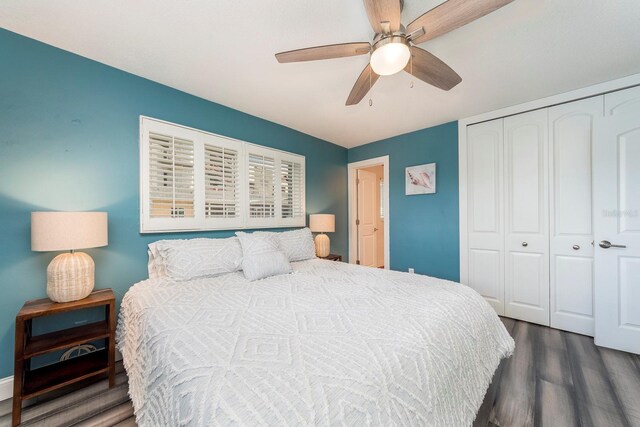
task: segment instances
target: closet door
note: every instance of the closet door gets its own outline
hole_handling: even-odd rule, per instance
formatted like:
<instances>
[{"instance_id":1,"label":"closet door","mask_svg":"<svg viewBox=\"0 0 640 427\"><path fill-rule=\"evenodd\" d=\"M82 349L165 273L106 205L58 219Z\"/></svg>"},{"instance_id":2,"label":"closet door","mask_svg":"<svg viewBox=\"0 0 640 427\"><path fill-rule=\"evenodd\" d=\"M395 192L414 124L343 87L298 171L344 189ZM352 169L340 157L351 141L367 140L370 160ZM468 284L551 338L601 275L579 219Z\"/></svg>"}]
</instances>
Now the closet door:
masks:
<instances>
[{"instance_id":1,"label":"closet door","mask_svg":"<svg viewBox=\"0 0 640 427\"><path fill-rule=\"evenodd\" d=\"M505 289L505 315L511 317L549 326L549 253L548 210L548 125L547 108L509 117L504 119L505 181L505 262L506 266Z\"/></svg>"},{"instance_id":2,"label":"closet door","mask_svg":"<svg viewBox=\"0 0 640 427\"><path fill-rule=\"evenodd\" d=\"M596 311L595 344L640 354L640 88L633 88L605 95L605 116L598 125L595 132L593 169L594 179L595 282Z\"/></svg>"},{"instance_id":3,"label":"closet door","mask_svg":"<svg viewBox=\"0 0 640 427\"><path fill-rule=\"evenodd\" d=\"M594 332L593 246L592 189L592 147L594 123L603 115L603 97L601 96L549 108L550 210L550 307L552 327L592 336Z\"/></svg>"},{"instance_id":4,"label":"closet door","mask_svg":"<svg viewBox=\"0 0 640 427\"><path fill-rule=\"evenodd\" d=\"M467 127L467 162L468 248L468 284L485 298L500 315L504 315L504 251L503 190L503 120L500 119Z\"/></svg>"}]
</instances>

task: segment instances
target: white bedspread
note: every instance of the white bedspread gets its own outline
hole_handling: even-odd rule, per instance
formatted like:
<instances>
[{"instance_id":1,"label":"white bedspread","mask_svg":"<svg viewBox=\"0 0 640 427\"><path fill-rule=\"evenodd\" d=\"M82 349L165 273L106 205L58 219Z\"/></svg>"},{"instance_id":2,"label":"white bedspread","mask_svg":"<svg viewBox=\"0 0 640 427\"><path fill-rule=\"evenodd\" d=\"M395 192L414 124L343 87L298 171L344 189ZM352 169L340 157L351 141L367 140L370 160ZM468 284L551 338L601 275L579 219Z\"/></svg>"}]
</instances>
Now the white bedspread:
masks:
<instances>
[{"instance_id":1,"label":"white bedspread","mask_svg":"<svg viewBox=\"0 0 640 427\"><path fill-rule=\"evenodd\" d=\"M463 285L419 275L382 270L317 259L293 263L294 273L248 283L240 272L212 278L180 282L163 279L146 280L133 286L123 298L117 332L118 344L129 379L130 394L139 426L270 425L405 425L470 426L500 360L512 353L515 344L492 309L475 291Z\"/></svg>"}]
</instances>

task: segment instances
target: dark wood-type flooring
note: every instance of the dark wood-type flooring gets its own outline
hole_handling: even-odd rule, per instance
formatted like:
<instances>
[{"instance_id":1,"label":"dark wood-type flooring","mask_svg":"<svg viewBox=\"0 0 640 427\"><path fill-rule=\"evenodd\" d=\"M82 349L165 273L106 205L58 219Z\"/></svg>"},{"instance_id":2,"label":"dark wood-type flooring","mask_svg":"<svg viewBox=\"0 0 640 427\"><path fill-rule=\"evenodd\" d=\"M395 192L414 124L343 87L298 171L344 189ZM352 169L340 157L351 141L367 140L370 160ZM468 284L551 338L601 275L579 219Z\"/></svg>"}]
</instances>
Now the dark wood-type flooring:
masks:
<instances>
[{"instance_id":1,"label":"dark wood-type flooring","mask_svg":"<svg viewBox=\"0 0 640 427\"><path fill-rule=\"evenodd\" d=\"M115 386L109 390L107 379L96 382L88 382L86 387L71 386L41 396L26 402L23 407L21 426L57 427L78 426L106 426L132 427L136 426L133 410L128 394L128 381L120 361L116 365L116 377ZM0 402L0 427L11 426L11 399Z\"/></svg>"},{"instance_id":2,"label":"dark wood-type flooring","mask_svg":"<svg viewBox=\"0 0 640 427\"><path fill-rule=\"evenodd\" d=\"M597 427L640 426L640 356L632 354L595 346L592 338L502 317L503 322L515 340L516 344L513 356L503 361L497 371L476 419L475 426L593 426Z\"/></svg>"},{"instance_id":3,"label":"dark wood-type flooring","mask_svg":"<svg viewBox=\"0 0 640 427\"><path fill-rule=\"evenodd\" d=\"M474 424L478 426L524 427L529 426L601 426L606 427L627 426L640 427L640 356L595 346L591 338L510 319L502 318L503 322L516 341L515 353L510 359L504 360L497 371ZM23 425L36 426L135 426L132 407L127 394L127 377L118 363L115 388L108 389L106 380L75 390L65 390L57 395L44 396L29 403L23 412ZM10 426L11 400L0 401L0 426Z\"/></svg>"}]
</instances>

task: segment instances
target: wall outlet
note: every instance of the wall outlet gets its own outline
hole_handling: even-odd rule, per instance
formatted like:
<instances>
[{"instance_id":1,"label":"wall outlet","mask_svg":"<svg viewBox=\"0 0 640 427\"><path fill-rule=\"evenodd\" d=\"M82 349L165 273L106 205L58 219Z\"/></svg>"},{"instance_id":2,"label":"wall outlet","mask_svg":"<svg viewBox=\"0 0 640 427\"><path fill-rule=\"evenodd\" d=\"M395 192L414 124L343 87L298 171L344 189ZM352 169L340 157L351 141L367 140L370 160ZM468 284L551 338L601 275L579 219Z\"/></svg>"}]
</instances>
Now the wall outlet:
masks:
<instances>
[{"instance_id":1,"label":"wall outlet","mask_svg":"<svg viewBox=\"0 0 640 427\"><path fill-rule=\"evenodd\" d=\"M414 272L415 274L414 269L414 268L408 268L408 272L413 274Z\"/></svg>"}]
</instances>

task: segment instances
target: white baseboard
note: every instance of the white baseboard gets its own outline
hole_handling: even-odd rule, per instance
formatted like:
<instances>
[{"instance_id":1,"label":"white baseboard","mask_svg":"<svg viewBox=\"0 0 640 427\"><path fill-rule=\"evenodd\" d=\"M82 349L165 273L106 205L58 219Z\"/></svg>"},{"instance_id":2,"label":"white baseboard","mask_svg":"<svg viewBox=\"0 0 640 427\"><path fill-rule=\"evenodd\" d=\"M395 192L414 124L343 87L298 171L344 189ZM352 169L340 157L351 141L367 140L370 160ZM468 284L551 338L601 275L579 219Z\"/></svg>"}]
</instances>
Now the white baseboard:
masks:
<instances>
[{"instance_id":1,"label":"white baseboard","mask_svg":"<svg viewBox=\"0 0 640 427\"><path fill-rule=\"evenodd\" d=\"M7 399L12 398L13 394L13 376L12 376L0 379L0 401L6 400Z\"/></svg>"}]
</instances>

